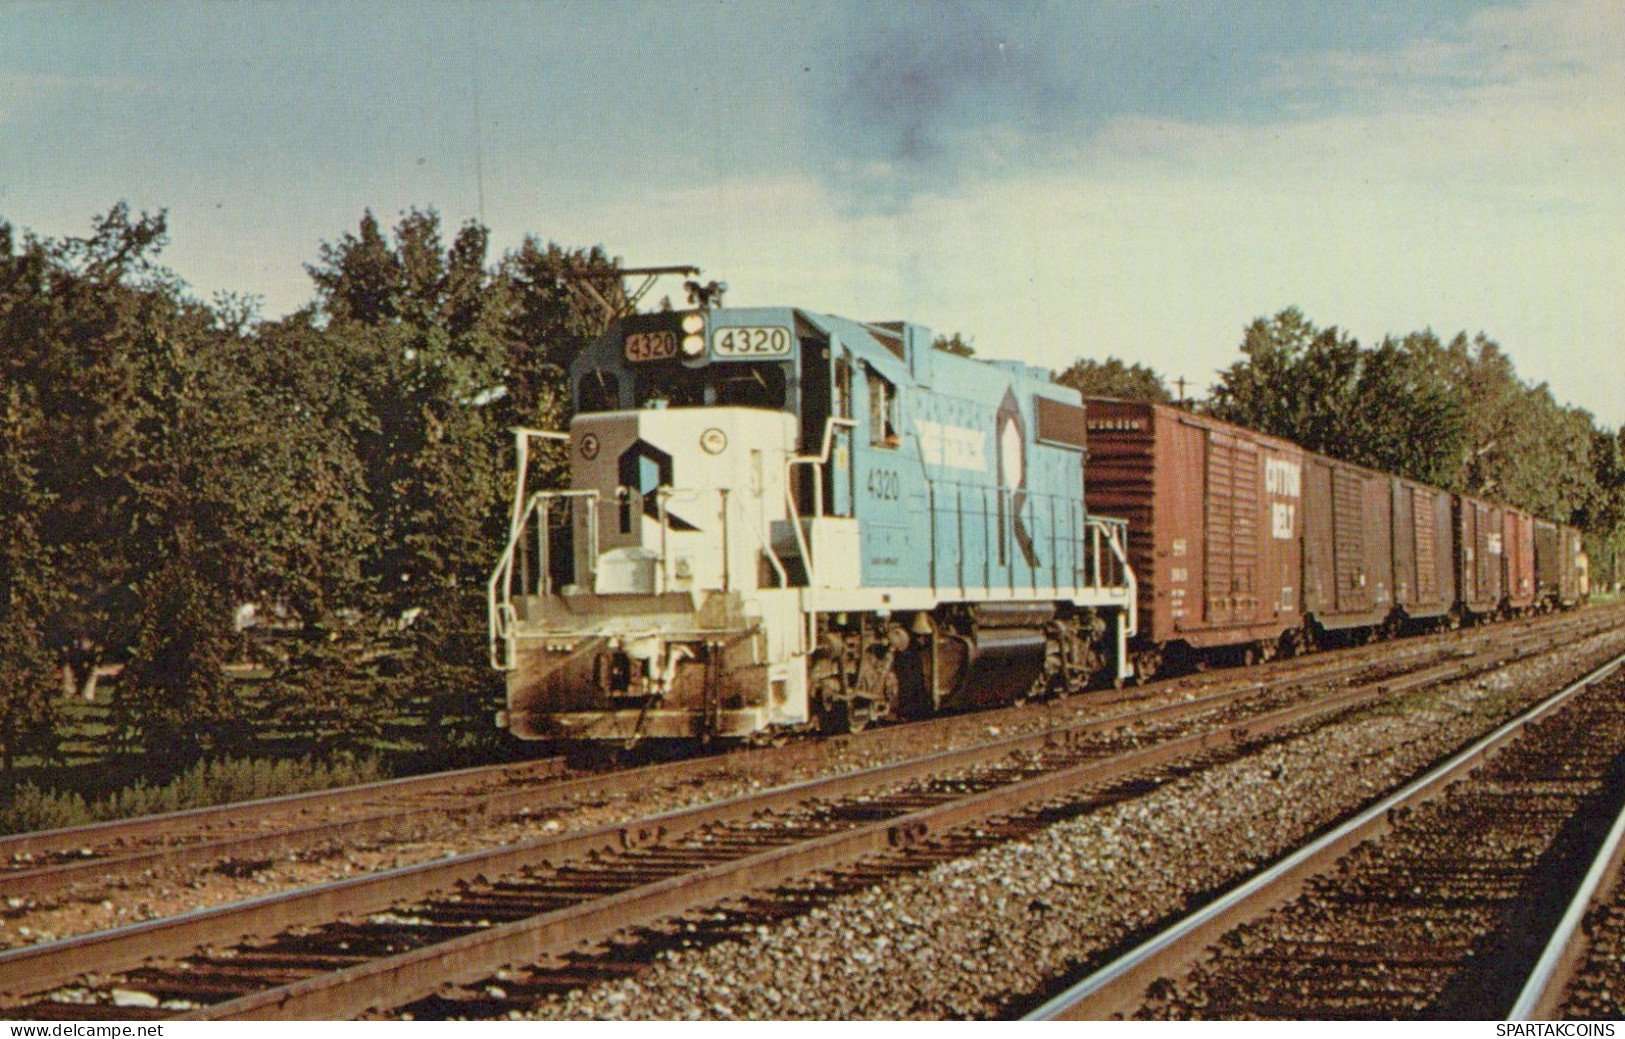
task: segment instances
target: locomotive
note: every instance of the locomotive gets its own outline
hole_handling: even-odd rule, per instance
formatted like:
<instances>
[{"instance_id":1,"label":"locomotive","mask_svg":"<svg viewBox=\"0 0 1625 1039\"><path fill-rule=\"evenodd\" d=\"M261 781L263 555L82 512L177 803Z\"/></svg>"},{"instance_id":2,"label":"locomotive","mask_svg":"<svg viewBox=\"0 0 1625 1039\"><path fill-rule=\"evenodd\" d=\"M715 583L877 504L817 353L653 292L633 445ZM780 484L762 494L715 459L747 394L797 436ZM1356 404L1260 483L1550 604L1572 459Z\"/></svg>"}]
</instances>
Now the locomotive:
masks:
<instances>
[{"instance_id":1,"label":"locomotive","mask_svg":"<svg viewBox=\"0 0 1625 1039\"><path fill-rule=\"evenodd\" d=\"M568 373L575 414L568 432L517 430L518 478L508 541L489 586L492 664L507 673L507 705L497 722L522 738L570 741L729 740L800 727L845 733L886 718L909 718L1009 701L1034 691L1126 677L1139 606L1125 521L1093 515L1084 506L1085 413L1079 395L1026 364L965 358L935 349L928 329L904 322L863 323L801 309L700 307L623 316L574 360ZM529 455L539 439L569 453L567 489L529 490Z\"/></svg>"}]
</instances>

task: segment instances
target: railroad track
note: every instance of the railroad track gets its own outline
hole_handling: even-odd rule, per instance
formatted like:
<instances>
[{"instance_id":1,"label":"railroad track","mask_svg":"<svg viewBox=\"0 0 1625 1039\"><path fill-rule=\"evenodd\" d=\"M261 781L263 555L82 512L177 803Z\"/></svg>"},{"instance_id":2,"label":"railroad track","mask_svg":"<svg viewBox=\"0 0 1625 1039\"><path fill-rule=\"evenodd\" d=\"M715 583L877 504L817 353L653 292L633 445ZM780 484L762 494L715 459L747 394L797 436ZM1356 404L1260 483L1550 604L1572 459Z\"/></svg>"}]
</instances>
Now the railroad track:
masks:
<instances>
[{"instance_id":1,"label":"railroad track","mask_svg":"<svg viewBox=\"0 0 1625 1039\"><path fill-rule=\"evenodd\" d=\"M1137 727L1124 731L1125 715L1052 725L1049 729L785 786L639 821L560 835L0 955L0 985L11 1017L89 1016L111 1007L125 1016L348 1017L434 995L451 983L480 983L513 966L568 955L640 924L652 927L677 915L831 867L897 851L976 824L996 840L1005 820L1066 797L1083 806L1133 794L1132 779L1227 753L1416 688L1489 668L1571 635L1562 626L1494 639L1493 652L1474 664L1455 658L1412 673L1315 695L1260 697L1256 687L1131 713Z\"/></svg>"},{"instance_id":2,"label":"railroad track","mask_svg":"<svg viewBox=\"0 0 1625 1039\"><path fill-rule=\"evenodd\" d=\"M485 767L60 830L0 837L0 893L10 900L91 897L159 869L264 863L291 852L364 841L407 841L448 829L544 813L586 803L602 804L631 795L735 776L749 782L777 782L830 756L824 746L810 745L749 750L617 772L568 776L560 759ZM1545 644L1543 632L1568 629L1561 618L1541 618L1516 631L1477 632L1458 643L1426 640L1277 663L1261 679L1245 673L1190 677L1123 692L1087 695L1044 705L1041 709L1056 717L1129 721L1170 704L1189 704L1192 696L1217 704L1245 689L1259 696L1298 693L1309 683L1375 680L1455 658L1469 647L1509 639L1533 639L1535 648ZM931 741L930 728L964 727L964 719L945 720L880 730L843 742L872 758L908 753L910 746ZM990 728L1033 726L1033 709L986 712L974 720ZM1600 628L1604 622L1594 619L1585 630Z\"/></svg>"},{"instance_id":3,"label":"railroad track","mask_svg":"<svg viewBox=\"0 0 1625 1039\"><path fill-rule=\"evenodd\" d=\"M1587 960L1616 961L1620 944L1593 926L1600 943L1588 952L1579 922L1600 890L1610 899L1625 821L1625 656L1561 690L1413 782L1082 978L1028 1014L1029 1018L1463 1018L1553 1017L1567 1005L1585 1016L1601 1009L1581 982ZM1613 910L1606 905L1590 909L1594 922Z\"/></svg>"}]
</instances>

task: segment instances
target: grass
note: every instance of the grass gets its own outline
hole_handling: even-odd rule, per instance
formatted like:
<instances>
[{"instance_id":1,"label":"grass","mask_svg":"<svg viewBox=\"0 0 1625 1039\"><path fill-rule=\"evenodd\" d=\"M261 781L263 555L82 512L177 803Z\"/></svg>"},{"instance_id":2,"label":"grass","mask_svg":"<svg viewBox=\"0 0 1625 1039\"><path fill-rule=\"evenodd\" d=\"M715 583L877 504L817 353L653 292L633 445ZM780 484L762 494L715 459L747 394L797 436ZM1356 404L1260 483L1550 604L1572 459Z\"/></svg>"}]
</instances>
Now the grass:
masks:
<instances>
[{"instance_id":1,"label":"grass","mask_svg":"<svg viewBox=\"0 0 1625 1039\"><path fill-rule=\"evenodd\" d=\"M14 788L8 801L0 809L0 833L31 832L169 812L357 784L388 778L377 757L320 761L307 757L298 759L230 758L196 764L165 783L152 785L140 779L105 796L89 799L76 791L46 790L27 780Z\"/></svg>"}]
</instances>

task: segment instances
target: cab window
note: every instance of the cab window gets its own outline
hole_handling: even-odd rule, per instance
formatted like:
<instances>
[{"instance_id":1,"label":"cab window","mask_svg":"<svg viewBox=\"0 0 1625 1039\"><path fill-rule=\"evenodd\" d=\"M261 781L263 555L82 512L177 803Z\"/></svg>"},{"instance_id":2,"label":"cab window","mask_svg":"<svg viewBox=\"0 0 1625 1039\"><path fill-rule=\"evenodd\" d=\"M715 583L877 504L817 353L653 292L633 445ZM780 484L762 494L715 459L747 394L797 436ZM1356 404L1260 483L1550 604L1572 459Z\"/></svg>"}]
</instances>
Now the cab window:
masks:
<instances>
[{"instance_id":1,"label":"cab window","mask_svg":"<svg viewBox=\"0 0 1625 1039\"><path fill-rule=\"evenodd\" d=\"M896 387L888 380L872 370L867 373L870 409L870 442L873 447L896 447L900 441L898 428Z\"/></svg>"}]
</instances>

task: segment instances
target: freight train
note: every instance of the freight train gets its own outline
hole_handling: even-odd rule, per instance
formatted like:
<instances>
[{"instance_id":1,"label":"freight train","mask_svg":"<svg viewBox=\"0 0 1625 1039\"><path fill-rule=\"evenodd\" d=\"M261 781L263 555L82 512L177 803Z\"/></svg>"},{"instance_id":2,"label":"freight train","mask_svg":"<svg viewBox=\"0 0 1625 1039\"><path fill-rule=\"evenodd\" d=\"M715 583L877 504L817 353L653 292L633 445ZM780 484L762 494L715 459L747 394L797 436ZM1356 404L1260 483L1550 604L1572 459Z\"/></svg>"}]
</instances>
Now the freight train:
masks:
<instances>
[{"instance_id":1,"label":"freight train","mask_svg":"<svg viewBox=\"0 0 1625 1039\"><path fill-rule=\"evenodd\" d=\"M1574 602L1581 594L1578 534L1520 512L1314 455L1294 445L1167 406L1089 400L1024 363L970 359L935 349L927 329L903 322L861 323L797 308L698 308L622 316L574 361L568 374L575 415L568 432L517 430L518 477L507 543L488 586L492 664L507 673L507 705L497 722L521 738L594 743L744 739L801 728L848 733L877 720L919 717L1155 673L1176 658L1233 654L1249 660L1432 620L1462 622L1496 613ZM530 458L539 441L567 454L567 488L530 490Z\"/></svg>"},{"instance_id":2,"label":"freight train","mask_svg":"<svg viewBox=\"0 0 1625 1039\"><path fill-rule=\"evenodd\" d=\"M1586 595L1586 561L1578 531L1487 500L1451 492L1310 452L1290 442L1165 405L1091 399L1088 406L1086 478L1091 509L1128 522L1130 562L1138 578L1140 626L1128 650L1139 674L1153 673L1176 658L1186 662L1229 656L1245 663L1322 646L1359 642L1432 626L1455 626L1542 609L1572 606Z\"/></svg>"}]
</instances>

